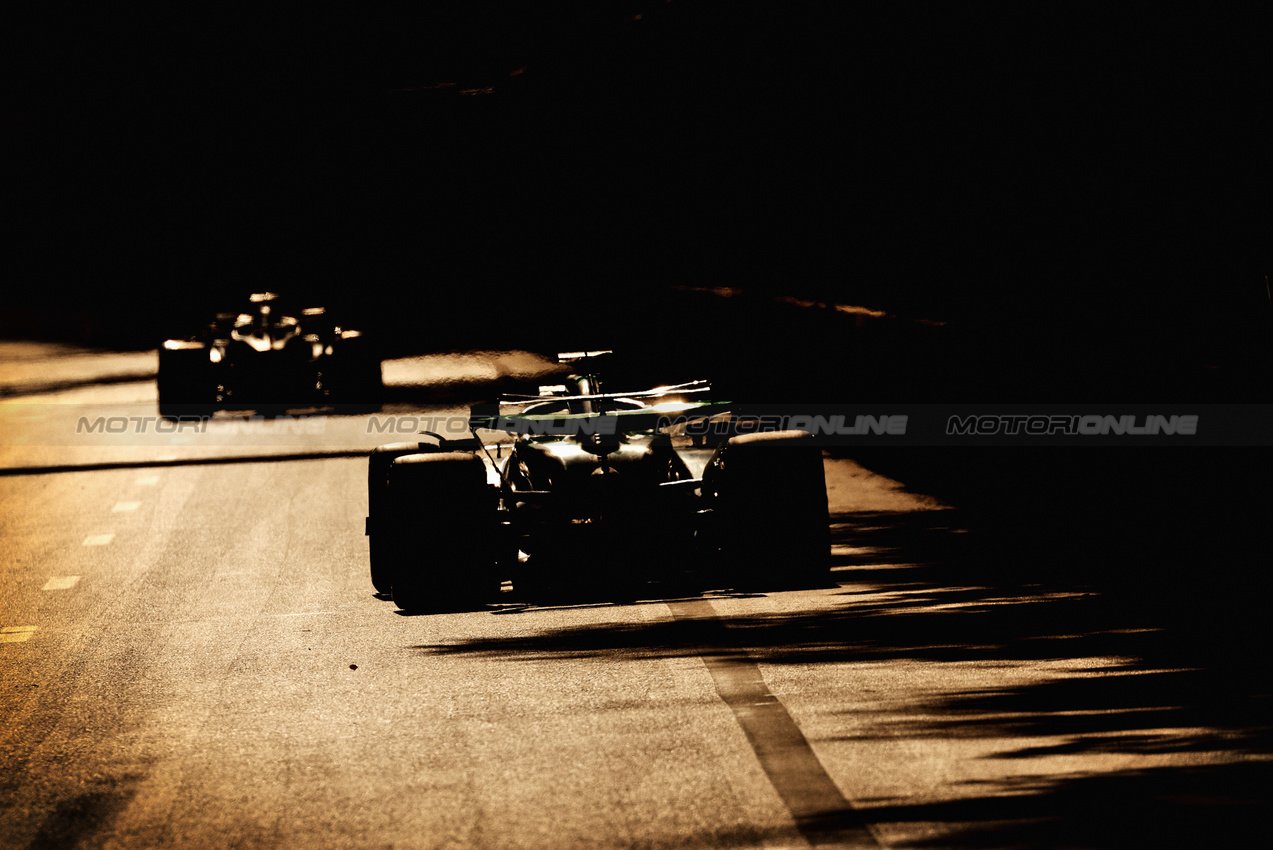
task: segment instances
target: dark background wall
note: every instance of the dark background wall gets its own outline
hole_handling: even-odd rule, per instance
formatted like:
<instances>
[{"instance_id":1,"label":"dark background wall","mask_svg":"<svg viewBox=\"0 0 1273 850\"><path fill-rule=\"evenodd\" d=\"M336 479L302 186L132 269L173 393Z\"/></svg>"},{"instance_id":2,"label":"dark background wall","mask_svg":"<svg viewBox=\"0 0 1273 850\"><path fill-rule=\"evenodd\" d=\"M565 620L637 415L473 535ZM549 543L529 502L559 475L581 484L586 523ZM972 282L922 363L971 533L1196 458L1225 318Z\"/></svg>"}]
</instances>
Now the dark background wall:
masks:
<instances>
[{"instance_id":1,"label":"dark background wall","mask_svg":"<svg viewBox=\"0 0 1273 850\"><path fill-rule=\"evenodd\" d=\"M960 362L960 393L983 379L992 393L1027 384L1040 393L1097 380L1116 363L1124 385L1175 349L1194 371L1224 361L1243 393L1258 385L1267 361L1268 324L1267 60L1243 12L1131 5L1079 9L979 4L632 3L442 4L304 13L83 9L51 17L7 11L3 125L10 151L3 333L146 347L230 294L265 288L307 293L347 310L405 348L638 346L684 339L690 352L761 334L777 350L802 344L830 370L854 368L837 341L852 329L764 306L764 295L853 304L955 324L935 345ZM755 310L685 302L682 287L733 287L757 297ZM902 375L928 375L929 348ZM912 351L909 335L885 344Z\"/></svg>"}]
</instances>

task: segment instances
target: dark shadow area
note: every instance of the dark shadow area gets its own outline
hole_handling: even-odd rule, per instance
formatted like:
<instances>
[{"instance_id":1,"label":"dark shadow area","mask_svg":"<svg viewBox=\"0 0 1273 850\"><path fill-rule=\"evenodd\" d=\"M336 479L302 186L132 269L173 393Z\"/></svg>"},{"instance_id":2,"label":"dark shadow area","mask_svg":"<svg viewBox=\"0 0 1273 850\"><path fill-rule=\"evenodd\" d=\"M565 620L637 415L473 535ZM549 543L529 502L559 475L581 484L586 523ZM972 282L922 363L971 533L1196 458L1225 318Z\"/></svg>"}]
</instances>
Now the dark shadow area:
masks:
<instances>
[{"instance_id":1,"label":"dark shadow area","mask_svg":"<svg viewBox=\"0 0 1273 850\"><path fill-rule=\"evenodd\" d=\"M613 582L579 580L573 584L563 581L550 587L537 584L533 592L519 590L515 581L504 588L498 596L475 601L462 601L432 609L394 611L401 616L430 616L441 613L484 611L499 615L532 614L549 611L598 609L639 605L655 602L669 603L690 601L705 598L760 598L764 593L742 590L704 590L711 584L692 574L673 579L625 581L620 589ZM392 594L375 594L378 599L392 601Z\"/></svg>"},{"instance_id":2,"label":"dark shadow area","mask_svg":"<svg viewBox=\"0 0 1273 850\"><path fill-rule=\"evenodd\" d=\"M143 779L135 775L128 775L121 779L111 780L95 776L87 784L91 790L61 801L49 815L26 847L30 850L56 850L86 841L106 830L114 819L132 802Z\"/></svg>"},{"instance_id":3,"label":"dark shadow area","mask_svg":"<svg viewBox=\"0 0 1273 850\"><path fill-rule=\"evenodd\" d=\"M901 714L882 708L862 735L943 742L966 737L1006 742L993 758L1015 760L1054 755L1100 754L1111 760L1108 772L1047 774L973 789L966 800L929 804L893 802L865 811L872 822L943 822L954 830L931 846L1109 847L1162 846L1237 840L1262 817L1262 792L1273 779L1273 681L1264 658L1268 644L1263 634L1264 581L1246 587L1214 565L1185 575L1169 570L1154 574L1158 583L1182 582L1186 588L1140 592L1122 576L1091 567L1069 574L1062 563L1035 560L1032 548L989 547L995 528L954 509L902 514L842 514L832 517L837 603L826 609L578 628L540 628L533 607L521 611L519 635L416 648L421 654L475 654L506 663L534 659L719 657L748 658L763 664L817 664L922 660L1011 666L1034 661L1063 662L1057 672L1018 686L1007 683L925 697ZM1116 759L1127 755L1176 757L1174 765L1119 770ZM1228 540L1211 538L1207 543L1214 555L1232 557Z\"/></svg>"},{"instance_id":4,"label":"dark shadow area","mask_svg":"<svg viewBox=\"0 0 1273 850\"><path fill-rule=\"evenodd\" d=\"M725 652L748 651L771 663L798 663L919 658L932 660L1039 659L1064 658L1079 650L1093 654L1129 655L1148 637L1139 633L1121 633L1124 628L1144 628L1142 620L1129 627L1121 612L1112 613L1098 595L1078 593L1053 599L1036 587L1013 592L987 587L953 586L935 581L949 566L893 566L852 572L849 581L839 572L843 604L830 611L724 618L735 644L717 647L696 624L683 622L530 633L514 637L426 649L444 653L476 653L509 659L563 655L572 657L603 656L618 650L644 649L653 655L676 657L703 643Z\"/></svg>"},{"instance_id":5,"label":"dark shadow area","mask_svg":"<svg viewBox=\"0 0 1273 850\"><path fill-rule=\"evenodd\" d=\"M1199 634L1214 632L1245 641L1256 636L1250 631L1273 584L1262 565L1273 475L1273 451L1265 447L1143 448L909 448L875 451L846 450L863 466L905 484L909 490L934 496L959 508L971 545L966 548L985 565L1000 565L1000 575L1021 576L1047 584L1079 584L1098 590L1132 611L1151 611Z\"/></svg>"},{"instance_id":6,"label":"dark shadow area","mask_svg":"<svg viewBox=\"0 0 1273 850\"><path fill-rule=\"evenodd\" d=\"M1270 771L1265 761L1222 765L1201 765L1019 780L993 795L933 805L891 806L872 810L871 815L885 821L928 821L960 825L937 839L907 844L914 847L961 848L1144 848L1246 845L1259 833L1264 816Z\"/></svg>"},{"instance_id":7,"label":"dark shadow area","mask_svg":"<svg viewBox=\"0 0 1273 850\"><path fill-rule=\"evenodd\" d=\"M310 292L378 333L387 354L484 348L675 348L713 373L734 363L743 389L845 400L869 385L905 396L1020 398L1071 392L1153 396L1173 386L1229 394L1268 387L1269 247L1261 174L1268 83L1257 27L1241 9L1140 15L1031 7L1005 11L937 4L731 4L729 8L641 0L614 5L427 4L418 8L263 16L193 9L140 20L90 11L72 16L12 13L5 129L23 166L8 198L15 215L10 291L0 316L3 333L151 348L180 316L221 292L267 289ZM862 330L832 314L774 307L774 298L863 306L897 316L945 321L934 363L910 329ZM685 287L746 292L754 307L713 299L686 309Z\"/></svg>"}]
</instances>

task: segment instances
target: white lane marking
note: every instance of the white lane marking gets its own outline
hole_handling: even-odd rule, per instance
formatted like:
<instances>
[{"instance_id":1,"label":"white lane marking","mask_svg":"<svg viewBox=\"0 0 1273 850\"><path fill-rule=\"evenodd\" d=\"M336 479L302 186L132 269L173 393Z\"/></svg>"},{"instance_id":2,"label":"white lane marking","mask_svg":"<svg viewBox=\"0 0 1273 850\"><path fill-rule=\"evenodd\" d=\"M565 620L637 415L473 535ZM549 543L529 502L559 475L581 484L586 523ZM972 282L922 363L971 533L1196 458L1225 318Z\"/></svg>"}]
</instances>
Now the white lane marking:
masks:
<instances>
[{"instance_id":1,"label":"white lane marking","mask_svg":"<svg viewBox=\"0 0 1273 850\"><path fill-rule=\"evenodd\" d=\"M102 534L90 535L85 538L82 545L87 546L107 545L112 542L115 535L113 532L106 534Z\"/></svg>"},{"instance_id":2,"label":"white lane marking","mask_svg":"<svg viewBox=\"0 0 1273 850\"><path fill-rule=\"evenodd\" d=\"M43 586L42 590L46 591L61 590L72 588L79 582L81 576L63 576L61 577L53 577Z\"/></svg>"},{"instance_id":3,"label":"white lane marking","mask_svg":"<svg viewBox=\"0 0 1273 850\"><path fill-rule=\"evenodd\" d=\"M0 628L0 643L21 642L27 641L38 628L35 626L20 626L16 627L10 627Z\"/></svg>"},{"instance_id":4,"label":"white lane marking","mask_svg":"<svg viewBox=\"0 0 1273 850\"><path fill-rule=\"evenodd\" d=\"M141 501L122 501L116 503L112 509L112 512L127 512L136 510L141 505Z\"/></svg>"},{"instance_id":5,"label":"white lane marking","mask_svg":"<svg viewBox=\"0 0 1273 850\"><path fill-rule=\"evenodd\" d=\"M154 475L137 478L134 483L140 486L148 486L157 484L160 476Z\"/></svg>"}]
</instances>

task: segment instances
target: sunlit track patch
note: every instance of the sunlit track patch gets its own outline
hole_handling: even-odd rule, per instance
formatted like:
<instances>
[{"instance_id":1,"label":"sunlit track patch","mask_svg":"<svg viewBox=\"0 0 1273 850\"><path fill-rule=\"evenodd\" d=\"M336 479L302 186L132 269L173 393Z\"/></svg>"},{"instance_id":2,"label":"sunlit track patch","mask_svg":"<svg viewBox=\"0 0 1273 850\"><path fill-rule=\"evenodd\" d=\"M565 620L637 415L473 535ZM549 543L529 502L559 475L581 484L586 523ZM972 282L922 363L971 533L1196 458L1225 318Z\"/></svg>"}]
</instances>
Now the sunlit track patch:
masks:
<instances>
[{"instance_id":1,"label":"sunlit track patch","mask_svg":"<svg viewBox=\"0 0 1273 850\"><path fill-rule=\"evenodd\" d=\"M100 534L90 535L85 538L82 544L84 546L96 546L107 545L111 543L115 537L115 533Z\"/></svg>"},{"instance_id":2,"label":"sunlit track patch","mask_svg":"<svg viewBox=\"0 0 1273 850\"><path fill-rule=\"evenodd\" d=\"M38 627L34 626L16 626L14 627L6 627L0 628L0 643L9 643L24 642L30 639Z\"/></svg>"},{"instance_id":3,"label":"sunlit track patch","mask_svg":"<svg viewBox=\"0 0 1273 850\"><path fill-rule=\"evenodd\" d=\"M366 449L338 449L327 451L313 451L278 454L261 454L181 458L169 455L162 455L158 457L138 460L57 465L0 468L0 477L53 474L57 473L172 467L270 463L347 458L366 458Z\"/></svg>"}]
</instances>

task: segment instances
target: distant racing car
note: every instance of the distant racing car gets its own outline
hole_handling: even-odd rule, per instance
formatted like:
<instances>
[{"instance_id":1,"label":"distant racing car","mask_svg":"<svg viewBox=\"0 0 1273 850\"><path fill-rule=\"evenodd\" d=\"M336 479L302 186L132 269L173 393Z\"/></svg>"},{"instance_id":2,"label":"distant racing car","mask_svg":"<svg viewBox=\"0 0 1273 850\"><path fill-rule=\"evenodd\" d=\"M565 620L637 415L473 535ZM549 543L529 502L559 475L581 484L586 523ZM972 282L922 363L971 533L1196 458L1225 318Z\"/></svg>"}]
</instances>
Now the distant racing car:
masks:
<instances>
[{"instance_id":1,"label":"distant racing car","mask_svg":"<svg viewBox=\"0 0 1273 850\"><path fill-rule=\"evenodd\" d=\"M531 600L586 589L620 598L635 598L650 580L700 579L717 587L756 588L826 583L829 573L828 505L821 450L806 431L749 432L748 421L728 413L729 405L702 400L710 386L699 381L628 393L602 393L592 357L577 357L578 372L542 396L503 397L497 404L474 406L469 421L471 437L452 440L428 433L422 441L382 445L369 457L367 533L373 586L407 612L477 606L497 599L504 581L511 581L515 597ZM478 432L484 428L513 436L513 442L483 442Z\"/></svg>"},{"instance_id":2,"label":"distant racing car","mask_svg":"<svg viewBox=\"0 0 1273 850\"><path fill-rule=\"evenodd\" d=\"M263 411L354 402L366 403L375 397L381 384L380 361L362 331L341 325L322 307L290 308L278 294L268 292L251 294L240 311L218 313L195 334L163 341L159 348L158 390L160 414L167 417L206 415L218 409L252 409Z\"/></svg>"}]
</instances>

